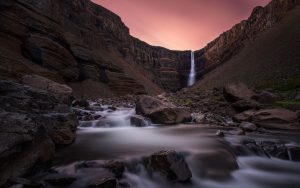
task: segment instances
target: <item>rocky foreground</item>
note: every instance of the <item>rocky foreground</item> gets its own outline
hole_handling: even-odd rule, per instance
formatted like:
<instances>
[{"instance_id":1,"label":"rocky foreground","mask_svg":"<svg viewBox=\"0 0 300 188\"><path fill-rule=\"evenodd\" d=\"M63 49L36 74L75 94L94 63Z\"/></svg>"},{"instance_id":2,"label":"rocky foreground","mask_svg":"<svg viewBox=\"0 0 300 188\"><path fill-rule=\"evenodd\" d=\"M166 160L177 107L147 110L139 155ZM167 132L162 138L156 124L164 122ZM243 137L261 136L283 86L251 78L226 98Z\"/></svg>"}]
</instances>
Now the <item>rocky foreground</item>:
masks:
<instances>
[{"instance_id":1,"label":"rocky foreground","mask_svg":"<svg viewBox=\"0 0 300 188\"><path fill-rule=\"evenodd\" d=\"M8 81L0 81L0 100L1 104L0 117L0 138L1 184L43 187L44 186L65 186L70 185L74 182L84 182L84 186L93 187L129 187L121 178L125 168L130 167L122 161L103 161L99 163L89 162L76 164L74 168L91 168L104 169L102 178L91 179L87 182L78 174L67 174L57 171L49 171L41 177L30 180L18 178L34 170L45 169L51 162L57 148L72 144L76 137L76 131L79 119L81 126L87 127L94 126L96 121L97 127L118 126L113 124L104 114L114 113L119 107L134 108L136 112L129 117L131 126L143 127L148 126L172 126L186 123L201 127L205 126L214 131L217 139L225 140L233 136L239 136L244 139L232 141L227 141L236 155L247 154L247 150L261 156L279 158L285 160L300 161L300 146L288 144L292 141L297 144L300 132L300 115L299 106L295 105L278 107L279 102L288 98L298 102L299 98L297 90L290 94L285 94L269 90L258 91L248 88L244 83L232 84L220 89L193 92L186 89L176 93L167 93L156 96L129 96L95 101L75 100L72 96L72 89L66 86L36 75L27 75L22 78L25 85ZM162 150L147 156L147 160L143 162L150 172L158 172L171 181L186 182L193 176L182 155L170 150ZM96 112L106 111L101 115Z\"/></svg>"}]
</instances>

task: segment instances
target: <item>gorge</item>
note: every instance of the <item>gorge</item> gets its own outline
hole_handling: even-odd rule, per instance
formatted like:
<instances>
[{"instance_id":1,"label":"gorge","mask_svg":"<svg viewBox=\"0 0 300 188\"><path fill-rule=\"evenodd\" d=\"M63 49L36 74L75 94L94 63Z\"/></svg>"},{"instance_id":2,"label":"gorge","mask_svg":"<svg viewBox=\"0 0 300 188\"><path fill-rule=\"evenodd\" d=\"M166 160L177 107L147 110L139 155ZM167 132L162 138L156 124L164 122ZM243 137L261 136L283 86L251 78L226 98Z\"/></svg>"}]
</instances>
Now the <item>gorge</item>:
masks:
<instances>
[{"instance_id":1,"label":"gorge","mask_svg":"<svg viewBox=\"0 0 300 188\"><path fill-rule=\"evenodd\" d=\"M129 29L122 21L120 17L109 10L88 0L0 0L0 187L10 188L33 187L57 188L61 187L82 188L235 188L265 188L300 187L300 52L300 0L273 0L264 7L256 7L248 19L237 24L201 49L180 51L150 45L130 35Z\"/></svg>"}]
</instances>

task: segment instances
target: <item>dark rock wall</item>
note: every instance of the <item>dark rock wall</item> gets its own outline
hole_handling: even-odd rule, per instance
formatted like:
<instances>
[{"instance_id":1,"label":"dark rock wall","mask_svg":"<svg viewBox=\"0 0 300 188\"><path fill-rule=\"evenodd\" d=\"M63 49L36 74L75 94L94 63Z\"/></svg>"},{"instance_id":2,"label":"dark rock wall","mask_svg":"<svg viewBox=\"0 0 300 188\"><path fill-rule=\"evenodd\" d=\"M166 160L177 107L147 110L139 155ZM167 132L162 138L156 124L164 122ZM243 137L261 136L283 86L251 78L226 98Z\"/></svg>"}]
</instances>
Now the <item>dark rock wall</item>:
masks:
<instances>
[{"instance_id":1,"label":"dark rock wall","mask_svg":"<svg viewBox=\"0 0 300 188\"><path fill-rule=\"evenodd\" d=\"M148 87L151 83L153 87L161 88L168 91L175 91L186 86L190 67L190 51L174 51L159 47L152 46L131 36L128 29L117 15L104 8L93 3L89 0L12 0L6 1L0 0L0 78L12 78L17 80L25 74L38 74L59 82L78 83L89 79L106 85L118 95L145 93L153 89ZM222 34L204 48L195 52L195 60L198 79L203 75L237 54L244 47L244 41L253 40L261 32L271 27L283 17L287 11L299 4L299 0L273 0L268 6L255 8L249 19L241 22L228 31ZM143 76L147 79L139 79ZM135 71L128 71L134 69Z\"/></svg>"},{"instance_id":2,"label":"dark rock wall","mask_svg":"<svg viewBox=\"0 0 300 188\"><path fill-rule=\"evenodd\" d=\"M118 16L106 9L87 0L16 0L12 1L1 1L0 6L0 17L1 25L0 29L1 51L1 77L10 77L18 79L21 75L32 72L33 69L43 76L49 77L55 80L59 80L67 82L78 82L88 79L92 79L109 85L119 94L131 93L133 87L134 93L141 93L145 92L144 86L136 80L133 76L126 74L126 68L118 62L114 62L115 56L120 56L128 64L139 68L139 71L149 79L163 89L174 91L184 86L184 82L180 82L182 72L178 70L187 69L190 63L189 52L172 51L164 48L151 46L131 36L128 29ZM36 67L24 65L24 62L33 63L42 67L43 69L36 71ZM119 82L125 83L128 87L123 88ZM13 60L13 64L8 63Z\"/></svg>"},{"instance_id":3,"label":"dark rock wall","mask_svg":"<svg viewBox=\"0 0 300 188\"><path fill-rule=\"evenodd\" d=\"M201 64L198 77L203 75L231 58L238 53L243 49L245 41L252 41L262 32L270 28L282 19L286 14L289 11L295 7L300 4L300 0L274 0L265 7L256 7L253 11L251 15L248 19L241 22L222 34L217 38L202 49L195 52L195 58L197 62Z\"/></svg>"}]
</instances>

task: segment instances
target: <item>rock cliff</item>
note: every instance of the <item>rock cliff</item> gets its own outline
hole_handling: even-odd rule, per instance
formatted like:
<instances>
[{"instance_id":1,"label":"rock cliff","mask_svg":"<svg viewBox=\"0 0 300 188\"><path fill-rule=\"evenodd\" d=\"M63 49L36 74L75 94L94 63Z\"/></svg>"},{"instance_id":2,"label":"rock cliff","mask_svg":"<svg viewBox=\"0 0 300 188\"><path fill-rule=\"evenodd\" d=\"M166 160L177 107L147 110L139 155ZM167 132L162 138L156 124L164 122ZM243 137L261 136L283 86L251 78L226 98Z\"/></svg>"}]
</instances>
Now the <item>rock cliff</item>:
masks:
<instances>
[{"instance_id":1,"label":"rock cliff","mask_svg":"<svg viewBox=\"0 0 300 188\"><path fill-rule=\"evenodd\" d=\"M18 81L25 75L36 74L61 83L67 83L75 90L75 96L87 97L94 91L93 97L133 94L157 94L163 91L175 91L186 86L188 76L190 68L190 51L174 51L159 47L152 46L131 36L128 29L117 15L102 7L93 3L89 0L0 0L0 79L13 79ZM237 54L244 46L245 41L253 41L258 34L276 24L294 7L299 4L299 0L273 0L268 6L255 8L249 19L241 22L210 43L204 48L195 52L195 59L198 78Z\"/></svg>"},{"instance_id":2,"label":"rock cliff","mask_svg":"<svg viewBox=\"0 0 300 188\"><path fill-rule=\"evenodd\" d=\"M246 42L253 41L263 32L271 28L284 18L288 12L300 4L300 0L272 0L267 6L263 7L259 6L254 9L250 17L246 20L244 20L237 24L229 30L223 33L217 38L208 44L207 46L200 50L195 52L195 59L198 64L200 64L199 76L203 75L230 59L241 51L244 47Z\"/></svg>"},{"instance_id":3,"label":"rock cliff","mask_svg":"<svg viewBox=\"0 0 300 188\"><path fill-rule=\"evenodd\" d=\"M118 16L106 9L87 0L12 0L8 1L0 0L0 19L1 23L0 32L0 47L1 51L0 58L0 74L2 78L12 78L18 80L25 74L37 74L62 83L67 82L72 86L88 80L92 80L101 87L106 84L113 94L122 95L127 94L158 93L164 89L174 91L179 89L185 84L180 82L181 74L178 70L186 66L186 62L190 59L189 52L172 51L164 48L151 46L131 36L128 29Z\"/></svg>"}]
</instances>

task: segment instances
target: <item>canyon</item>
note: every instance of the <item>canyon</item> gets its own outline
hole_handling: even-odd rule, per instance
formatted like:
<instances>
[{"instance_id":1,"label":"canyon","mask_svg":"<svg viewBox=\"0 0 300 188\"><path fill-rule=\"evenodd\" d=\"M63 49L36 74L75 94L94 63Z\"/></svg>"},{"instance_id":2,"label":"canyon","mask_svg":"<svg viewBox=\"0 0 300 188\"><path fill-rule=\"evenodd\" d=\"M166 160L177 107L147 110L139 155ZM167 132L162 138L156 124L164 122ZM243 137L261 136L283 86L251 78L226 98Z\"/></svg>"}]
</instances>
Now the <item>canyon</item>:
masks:
<instances>
[{"instance_id":1,"label":"canyon","mask_svg":"<svg viewBox=\"0 0 300 188\"><path fill-rule=\"evenodd\" d=\"M87 0L68 0L64 1L52 0L10 0L8 1L0 1L0 19L1 23L0 32L0 47L1 51L0 58L0 78L5 79L12 79L19 82L24 75L36 74L48 78L57 82L67 84L73 88L76 97L80 98L107 97L131 94L158 94L164 91L176 91L187 86L191 64L191 51L174 51L161 47L152 46L129 35L129 29L125 26L120 17L108 10ZM221 35L202 49L195 52L195 67L197 71L197 79L224 63L242 50L246 41L252 41L262 32L276 25L288 12L299 4L299 0L273 0L268 6L255 8L248 20L243 21Z\"/></svg>"},{"instance_id":2,"label":"canyon","mask_svg":"<svg viewBox=\"0 0 300 188\"><path fill-rule=\"evenodd\" d=\"M87 0L0 0L0 177L0 187L57 187L162 188L203 187L207 188L234 187L299 187L300 135L300 91L299 68L300 0L274 0L264 7L256 7L248 19L243 21L221 35L202 49L195 51L177 51L150 45L130 35L129 29L116 14ZM285 85L277 84L252 87L278 80L292 81Z\"/></svg>"}]
</instances>

